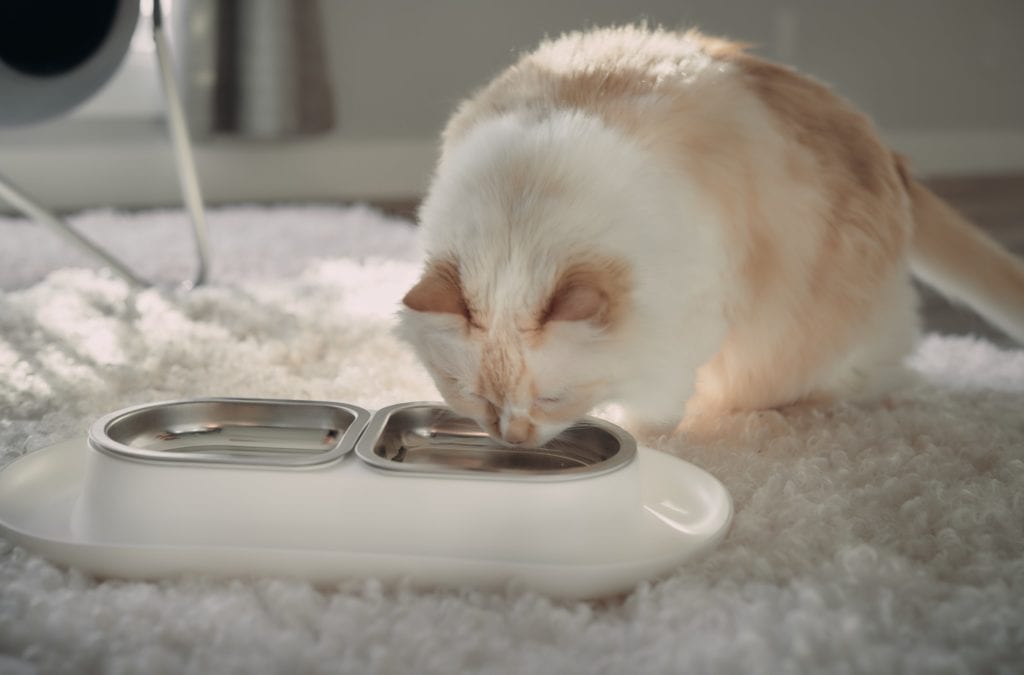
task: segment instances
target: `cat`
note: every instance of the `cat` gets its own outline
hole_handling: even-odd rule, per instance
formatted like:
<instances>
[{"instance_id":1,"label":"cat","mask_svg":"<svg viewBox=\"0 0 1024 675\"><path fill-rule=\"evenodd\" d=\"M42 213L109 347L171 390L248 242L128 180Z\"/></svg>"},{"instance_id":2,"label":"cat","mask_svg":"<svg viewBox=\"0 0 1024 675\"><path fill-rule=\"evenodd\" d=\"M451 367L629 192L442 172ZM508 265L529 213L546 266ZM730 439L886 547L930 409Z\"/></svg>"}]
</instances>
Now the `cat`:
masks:
<instances>
[{"instance_id":1,"label":"cat","mask_svg":"<svg viewBox=\"0 0 1024 675\"><path fill-rule=\"evenodd\" d=\"M569 34L543 43L459 106L443 131L441 157L418 215L427 261L421 278L403 299L396 333L413 347L447 403L506 445L541 445L599 404L618 403L625 414L624 425L638 434L671 433L732 412L776 408L797 403L876 399L897 383L920 330L910 271L952 298L966 302L1018 340L1024 341L1024 266L912 178L906 161L882 144L868 119L823 85L792 70L751 55L743 45L701 34L629 26Z\"/></svg>"}]
</instances>

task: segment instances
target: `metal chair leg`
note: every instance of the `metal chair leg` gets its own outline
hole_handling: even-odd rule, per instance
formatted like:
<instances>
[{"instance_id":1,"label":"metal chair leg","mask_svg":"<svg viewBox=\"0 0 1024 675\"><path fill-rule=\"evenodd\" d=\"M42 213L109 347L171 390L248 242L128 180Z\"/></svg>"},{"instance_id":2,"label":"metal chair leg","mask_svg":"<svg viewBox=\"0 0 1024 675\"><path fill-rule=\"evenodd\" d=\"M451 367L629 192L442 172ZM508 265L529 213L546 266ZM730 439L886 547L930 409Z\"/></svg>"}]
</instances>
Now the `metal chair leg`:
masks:
<instances>
[{"instance_id":1,"label":"metal chair leg","mask_svg":"<svg viewBox=\"0 0 1024 675\"><path fill-rule=\"evenodd\" d=\"M0 173L0 198L25 215L53 229L89 254L99 259L114 272L123 278L132 286L141 287L149 286L148 282L137 276L124 264L104 249L74 230L67 222L41 205L18 188L7 178Z\"/></svg>"},{"instance_id":2,"label":"metal chair leg","mask_svg":"<svg viewBox=\"0 0 1024 675\"><path fill-rule=\"evenodd\" d=\"M202 285L207 279L209 254L208 233L205 218L203 200L197 173L184 111L173 69L169 46L164 29L164 19L160 0L153 0L152 31L165 101L168 123L182 195L190 216L198 264L198 270L191 286Z\"/></svg>"}]
</instances>

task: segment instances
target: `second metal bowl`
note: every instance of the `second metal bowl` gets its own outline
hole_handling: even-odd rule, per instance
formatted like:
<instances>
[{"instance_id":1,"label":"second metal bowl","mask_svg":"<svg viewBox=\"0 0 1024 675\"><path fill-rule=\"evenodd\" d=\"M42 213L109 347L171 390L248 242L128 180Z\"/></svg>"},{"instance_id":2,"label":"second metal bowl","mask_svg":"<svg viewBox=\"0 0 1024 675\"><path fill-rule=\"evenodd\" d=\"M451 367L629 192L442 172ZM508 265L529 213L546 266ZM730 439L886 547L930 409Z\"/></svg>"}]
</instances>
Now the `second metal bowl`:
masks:
<instances>
[{"instance_id":1,"label":"second metal bowl","mask_svg":"<svg viewBox=\"0 0 1024 675\"><path fill-rule=\"evenodd\" d=\"M368 412L356 406L327 402L229 398L206 398L148 404L120 410L98 420L90 427L88 442L96 450L122 458L143 461L178 462L240 466L299 467L320 465L335 460L351 451L370 417Z\"/></svg>"},{"instance_id":2,"label":"second metal bowl","mask_svg":"<svg viewBox=\"0 0 1024 675\"><path fill-rule=\"evenodd\" d=\"M619 427L595 418L586 418L540 447L508 447L495 442L471 420L460 416L442 404L419 402L394 405L377 411L356 447L356 453L362 460L375 467L398 472L482 478L538 480L560 480L589 477L614 470L630 462L636 454L636 441Z\"/></svg>"}]
</instances>

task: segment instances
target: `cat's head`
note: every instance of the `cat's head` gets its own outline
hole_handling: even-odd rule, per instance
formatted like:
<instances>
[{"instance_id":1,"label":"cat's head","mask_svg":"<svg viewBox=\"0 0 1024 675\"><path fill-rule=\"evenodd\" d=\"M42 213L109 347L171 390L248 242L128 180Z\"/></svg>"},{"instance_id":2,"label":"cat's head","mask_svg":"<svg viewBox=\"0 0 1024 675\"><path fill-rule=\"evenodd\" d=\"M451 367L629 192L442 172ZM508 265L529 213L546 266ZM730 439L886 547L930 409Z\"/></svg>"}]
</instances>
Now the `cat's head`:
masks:
<instances>
[{"instance_id":1,"label":"cat's head","mask_svg":"<svg viewBox=\"0 0 1024 675\"><path fill-rule=\"evenodd\" d=\"M421 280L405 295L398 334L413 346L447 402L457 411L476 420L491 435L508 443L540 445L613 395L626 365L617 346L633 315L637 269L628 253L635 235L629 225L641 217L651 200L636 184L644 166L618 135L587 116L569 112L545 116L528 113L507 114L481 123L458 139L450 139L419 215L427 262ZM614 158L614 171L607 170L609 158Z\"/></svg>"},{"instance_id":2,"label":"cat's head","mask_svg":"<svg viewBox=\"0 0 1024 675\"><path fill-rule=\"evenodd\" d=\"M627 309L628 268L617 261L596 256L559 266L544 277L514 279L515 274L495 274L493 270L463 270L455 259L429 261L420 280L404 297L400 333L415 349L447 403L459 413L475 420L494 438L511 445L543 445L609 396L615 366L605 349Z\"/></svg>"}]
</instances>

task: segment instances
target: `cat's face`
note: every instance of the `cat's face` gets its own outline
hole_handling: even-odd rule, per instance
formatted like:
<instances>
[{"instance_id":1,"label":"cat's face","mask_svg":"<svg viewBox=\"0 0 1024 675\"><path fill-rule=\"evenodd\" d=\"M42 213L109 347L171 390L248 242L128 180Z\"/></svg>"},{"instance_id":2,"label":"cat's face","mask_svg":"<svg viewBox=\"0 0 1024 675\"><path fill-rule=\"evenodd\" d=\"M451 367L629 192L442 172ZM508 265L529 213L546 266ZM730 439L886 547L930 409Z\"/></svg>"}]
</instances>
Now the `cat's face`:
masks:
<instances>
[{"instance_id":1,"label":"cat's face","mask_svg":"<svg viewBox=\"0 0 1024 675\"><path fill-rule=\"evenodd\" d=\"M475 420L492 437L510 445L542 445L608 397L611 380L608 361L601 348L622 312L626 280L622 265L606 261L575 264L562 271L548 289L540 285L534 301L510 306L465 288L458 266L452 261L436 261L428 265L422 279L405 295L401 333L414 347L447 403L456 411Z\"/></svg>"},{"instance_id":2,"label":"cat's face","mask_svg":"<svg viewBox=\"0 0 1024 675\"><path fill-rule=\"evenodd\" d=\"M634 197L635 167L623 165L622 146L598 122L570 113L539 119L531 114L502 116L481 124L447 147L420 213L422 239L429 258L421 279L404 297L398 334L413 346L449 406L478 422L491 436L510 444L539 446L614 395L628 359L610 357L623 352L618 341L632 324L635 270L623 241L633 237L630 226L646 208L647 198ZM611 156L621 172L602 169Z\"/></svg>"}]
</instances>

